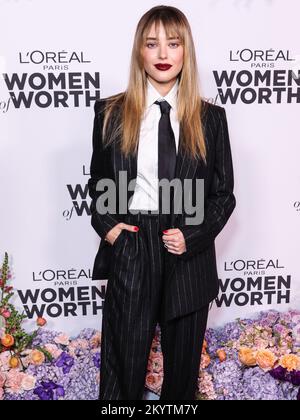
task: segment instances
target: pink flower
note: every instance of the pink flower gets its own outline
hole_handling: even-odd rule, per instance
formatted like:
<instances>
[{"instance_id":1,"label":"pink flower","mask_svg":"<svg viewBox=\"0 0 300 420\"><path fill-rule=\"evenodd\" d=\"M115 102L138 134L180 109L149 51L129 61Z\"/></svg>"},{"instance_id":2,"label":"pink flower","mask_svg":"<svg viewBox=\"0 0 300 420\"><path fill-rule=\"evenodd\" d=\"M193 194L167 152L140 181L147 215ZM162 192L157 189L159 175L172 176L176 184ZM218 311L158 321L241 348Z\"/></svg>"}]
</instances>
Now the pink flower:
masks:
<instances>
[{"instance_id":1,"label":"pink flower","mask_svg":"<svg viewBox=\"0 0 300 420\"><path fill-rule=\"evenodd\" d=\"M44 346L44 347L51 355L52 357L56 359L60 356L63 351L60 349L54 344L49 343Z\"/></svg>"},{"instance_id":2,"label":"pink flower","mask_svg":"<svg viewBox=\"0 0 300 420\"><path fill-rule=\"evenodd\" d=\"M1 389L4 385L6 380L6 374L0 372L0 387Z\"/></svg>"},{"instance_id":3,"label":"pink flower","mask_svg":"<svg viewBox=\"0 0 300 420\"><path fill-rule=\"evenodd\" d=\"M9 363L11 356L9 351L5 351L7 352L0 353L0 368L2 372L5 371L3 372L10 370L10 366Z\"/></svg>"},{"instance_id":4,"label":"pink flower","mask_svg":"<svg viewBox=\"0 0 300 420\"><path fill-rule=\"evenodd\" d=\"M74 357L77 350L85 350L89 348L89 343L87 340L83 339L76 339L72 341L71 342L69 346L69 351L70 355Z\"/></svg>"},{"instance_id":5,"label":"pink flower","mask_svg":"<svg viewBox=\"0 0 300 420\"><path fill-rule=\"evenodd\" d=\"M300 326L300 311L296 311L296 312L292 314L292 320L294 324L299 324Z\"/></svg>"},{"instance_id":6,"label":"pink flower","mask_svg":"<svg viewBox=\"0 0 300 420\"><path fill-rule=\"evenodd\" d=\"M200 395L204 396L205 398L209 400L213 400L217 399L217 396L214 390L213 379L211 375L206 372L201 372L199 377L198 380L198 389L200 393Z\"/></svg>"},{"instance_id":7,"label":"pink flower","mask_svg":"<svg viewBox=\"0 0 300 420\"><path fill-rule=\"evenodd\" d=\"M12 313L8 310L4 310L2 313L2 316L6 319L10 318L11 314Z\"/></svg>"},{"instance_id":8,"label":"pink flower","mask_svg":"<svg viewBox=\"0 0 300 420\"><path fill-rule=\"evenodd\" d=\"M70 342L69 336L66 334L63 333L61 334L56 337L55 337L54 341L56 344L65 345L65 346L69 345L69 340Z\"/></svg>"},{"instance_id":9,"label":"pink flower","mask_svg":"<svg viewBox=\"0 0 300 420\"><path fill-rule=\"evenodd\" d=\"M6 386L9 392L14 393L20 393L22 390L21 386L24 376L26 376L25 373L18 371L20 370L14 369L12 369L8 372L7 377Z\"/></svg>"},{"instance_id":10,"label":"pink flower","mask_svg":"<svg viewBox=\"0 0 300 420\"><path fill-rule=\"evenodd\" d=\"M255 348L258 349L267 349L269 345L269 340L258 337L254 340Z\"/></svg>"},{"instance_id":11,"label":"pink flower","mask_svg":"<svg viewBox=\"0 0 300 420\"><path fill-rule=\"evenodd\" d=\"M85 339L76 339L71 342L71 345L75 346L77 348L83 349L87 349L89 348L89 344L87 340Z\"/></svg>"},{"instance_id":12,"label":"pink flower","mask_svg":"<svg viewBox=\"0 0 300 420\"><path fill-rule=\"evenodd\" d=\"M23 377L21 384L21 388L26 391L32 390L35 386L36 382L36 378L30 375L26 375L26 373Z\"/></svg>"},{"instance_id":13,"label":"pink flower","mask_svg":"<svg viewBox=\"0 0 300 420\"><path fill-rule=\"evenodd\" d=\"M203 370L201 369L206 369L210 364L211 363L211 359L209 355L207 354L202 354L201 358L200 369Z\"/></svg>"},{"instance_id":14,"label":"pink flower","mask_svg":"<svg viewBox=\"0 0 300 420\"><path fill-rule=\"evenodd\" d=\"M4 392L3 388L0 387L0 400L3 400L4 398Z\"/></svg>"},{"instance_id":15,"label":"pink flower","mask_svg":"<svg viewBox=\"0 0 300 420\"><path fill-rule=\"evenodd\" d=\"M159 392L161 388L163 380L163 376L162 374L154 373L148 373L146 377L146 385L148 388L154 392Z\"/></svg>"},{"instance_id":16,"label":"pink flower","mask_svg":"<svg viewBox=\"0 0 300 420\"><path fill-rule=\"evenodd\" d=\"M159 355L158 353L150 359L150 364L152 373L156 373L159 374L163 372L163 358L161 354Z\"/></svg>"}]
</instances>

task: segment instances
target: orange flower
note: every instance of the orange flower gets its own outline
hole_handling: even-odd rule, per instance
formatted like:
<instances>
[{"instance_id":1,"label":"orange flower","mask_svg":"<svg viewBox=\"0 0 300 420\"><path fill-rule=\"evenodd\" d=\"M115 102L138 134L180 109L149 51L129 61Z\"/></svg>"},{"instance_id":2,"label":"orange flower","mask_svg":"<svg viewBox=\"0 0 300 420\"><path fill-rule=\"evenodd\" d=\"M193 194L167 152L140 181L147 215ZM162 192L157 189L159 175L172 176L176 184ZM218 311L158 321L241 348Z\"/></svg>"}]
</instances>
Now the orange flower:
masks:
<instances>
[{"instance_id":1,"label":"orange flower","mask_svg":"<svg viewBox=\"0 0 300 420\"><path fill-rule=\"evenodd\" d=\"M37 350L33 350L30 354L29 356L31 363L35 365L39 365L43 364L45 360L45 356L41 351Z\"/></svg>"},{"instance_id":2,"label":"orange flower","mask_svg":"<svg viewBox=\"0 0 300 420\"><path fill-rule=\"evenodd\" d=\"M202 352L203 354L207 354L207 349L208 345L206 340L204 340L202 348Z\"/></svg>"},{"instance_id":3,"label":"orange flower","mask_svg":"<svg viewBox=\"0 0 300 420\"><path fill-rule=\"evenodd\" d=\"M47 323L46 319L42 317L38 317L36 322L38 326L42 327Z\"/></svg>"},{"instance_id":4,"label":"orange flower","mask_svg":"<svg viewBox=\"0 0 300 420\"><path fill-rule=\"evenodd\" d=\"M10 367L13 368L17 368L19 365L19 359L16 357L14 356L10 358L9 363Z\"/></svg>"},{"instance_id":5,"label":"orange flower","mask_svg":"<svg viewBox=\"0 0 300 420\"><path fill-rule=\"evenodd\" d=\"M288 355L282 356L279 362L280 366L287 369L288 371L299 370L300 368L300 357L296 355L290 354Z\"/></svg>"},{"instance_id":6,"label":"orange flower","mask_svg":"<svg viewBox=\"0 0 300 420\"><path fill-rule=\"evenodd\" d=\"M222 349L217 350L217 353L216 353L218 357L221 362L224 362L227 358L226 352Z\"/></svg>"},{"instance_id":7,"label":"orange flower","mask_svg":"<svg viewBox=\"0 0 300 420\"><path fill-rule=\"evenodd\" d=\"M9 334L5 334L1 339L1 343L4 347L8 348L13 346L15 341L13 336Z\"/></svg>"},{"instance_id":8,"label":"orange flower","mask_svg":"<svg viewBox=\"0 0 300 420\"><path fill-rule=\"evenodd\" d=\"M239 359L241 362L242 363L247 366L256 366L257 362L256 361L256 354L257 352L249 348L244 347L240 349L239 354Z\"/></svg>"},{"instance_id":9,"label":"orange flower","mask_svg":"<svg viewBox=\"0 0 300 420\"><path fill-rule=\"evenodd\" d=\"M276 356L269 350L265 349L263 349L257 351L256 359L258 366L262 369L272 369L275 364L275 363L277 360Z\"/></svg>"}]
</instances>

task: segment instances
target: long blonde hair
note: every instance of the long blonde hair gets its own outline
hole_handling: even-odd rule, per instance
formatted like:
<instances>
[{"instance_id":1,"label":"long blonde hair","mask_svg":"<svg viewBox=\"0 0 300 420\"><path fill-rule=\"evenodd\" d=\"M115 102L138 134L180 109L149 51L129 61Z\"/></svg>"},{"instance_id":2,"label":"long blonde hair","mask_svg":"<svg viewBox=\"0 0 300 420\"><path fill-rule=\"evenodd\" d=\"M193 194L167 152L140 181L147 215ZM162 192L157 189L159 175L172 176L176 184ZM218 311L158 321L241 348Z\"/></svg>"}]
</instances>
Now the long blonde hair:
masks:
<instances>
[{"instance_id":1,"label":"long blonde hair","mask_svg":"<svg viewBox=\"0 0 300 420\"><path fill-rule=\"evenodd\" d=\"M147 88L147 75L145 71L141 52L153 23L157 32L159 23L163 23L167 36L178 36L183 46L184 56L182 69L178 77L177 115L182 133L182 145L192 158L200 157L206 163L206 151L202 121L202 110L203 106L199 91L198 78L198 69L196 59L195 49L190 26L186 17L179 9L169 6L157 6L152 8L143 15L138 24L135 35L131 58L130 73L128 86L126 91L106 98L105 115L103 125L103 141L105 147L119 135L121 139L121 149L126 157L130 154L136 154L138 144L141 121L145 109ZM109 121L111 115L116 107L120 107L120 120ZM107 130L109 124L111 129Z\"/></svg>"}]
</instances>

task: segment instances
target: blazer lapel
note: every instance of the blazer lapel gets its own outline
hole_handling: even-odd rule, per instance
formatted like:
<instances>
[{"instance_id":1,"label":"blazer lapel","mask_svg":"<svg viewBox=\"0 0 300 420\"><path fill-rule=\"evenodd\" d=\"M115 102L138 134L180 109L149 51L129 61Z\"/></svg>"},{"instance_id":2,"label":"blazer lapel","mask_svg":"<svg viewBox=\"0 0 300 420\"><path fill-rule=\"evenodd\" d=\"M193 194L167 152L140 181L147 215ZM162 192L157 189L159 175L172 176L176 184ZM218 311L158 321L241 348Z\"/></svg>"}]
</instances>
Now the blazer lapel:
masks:
<instances>
[{"instance_id":1,"label":"blazer lapel","mask_svg":"<svg viewBox=\"0 0 300 420\"><path fill-rule=\"evenodd\" d=\"M120 149L120 138L118 138L116 142L113 143L113 161L114 177L116 181L117 209L119 212L119 200L120 194L127 194L126 205L126 211L125 215L129 213L129 200L133 194L136 182L137 174L137 157L130 155L126 158ZM126 185L122 181L120 184L120 171L125 172L126 180ZM129 184L132 180L134 182L130 191L128 189ZM123 198L125 199L125 195Z\"/></svg>"},{"instance_id":2,"label":"blazer lapel","mask_svg":"<svg viewBox=\"0 0 300 420\"><path fill-rule=\"evenodd\" d=\"M183 148L183 132L180 124L180 129L178 149L176 164L175 174L175 178L179 179L183 194L184 182L185 179L193 179L196 173L197 168L198 164L198 160L189 158L186 151ZM173 273L176 266L177 259L176 255L166 251L165 258L165 264L166 268L165 272L167 283L173 277ZM182 209L182 213L176 214L172 211L171 218L171 227L176 228L177 220L182 217L184 213L184 209ZM176 188L175 193L176 195Z\"/></svg>"},{"instance_id":3,"label":"blazer lapel","mask_svg":"<svg viewBox=\"0 0 300 420\"><path fill-rule=\"evenodd\" d=\"M183 194L184 182L185 179L193 179L195 175L197 169L198 161L197 159L191 159L187 156L187 152L183 148L183 132L180 124L180 129L178 149L176 164L175 174L175 178L179 179ZM172 211L171 219L171 223L173 227L177 219L182 215L180 214L175 214ZM181 210L184 212L184 209ZM175 193L176 195L176 188Z\"/></svg>"}]
</instances>

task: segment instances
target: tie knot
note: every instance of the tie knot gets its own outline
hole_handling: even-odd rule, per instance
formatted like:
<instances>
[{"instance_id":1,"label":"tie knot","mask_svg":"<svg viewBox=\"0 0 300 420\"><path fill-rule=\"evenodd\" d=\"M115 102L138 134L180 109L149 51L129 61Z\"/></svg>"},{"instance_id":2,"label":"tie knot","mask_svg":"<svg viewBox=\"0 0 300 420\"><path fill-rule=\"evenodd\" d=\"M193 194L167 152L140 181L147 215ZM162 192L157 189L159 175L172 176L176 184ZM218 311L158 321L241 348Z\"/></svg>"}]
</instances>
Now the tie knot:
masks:
<instances>
[{"instance_id":1,"label":"tie knot","mask_svg":"<svg viewBox=\"0 0 300 420\"><path fill-rule=\"evenodd\" d=\"M155 101L154 103L160 106L161 114L169 114L171 106L166 100L162 100L164 101Z\"/></svg>"}]
</instances>

